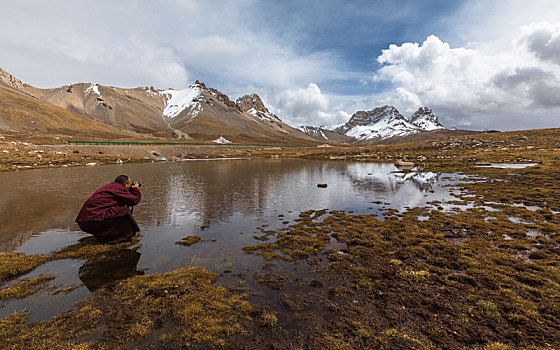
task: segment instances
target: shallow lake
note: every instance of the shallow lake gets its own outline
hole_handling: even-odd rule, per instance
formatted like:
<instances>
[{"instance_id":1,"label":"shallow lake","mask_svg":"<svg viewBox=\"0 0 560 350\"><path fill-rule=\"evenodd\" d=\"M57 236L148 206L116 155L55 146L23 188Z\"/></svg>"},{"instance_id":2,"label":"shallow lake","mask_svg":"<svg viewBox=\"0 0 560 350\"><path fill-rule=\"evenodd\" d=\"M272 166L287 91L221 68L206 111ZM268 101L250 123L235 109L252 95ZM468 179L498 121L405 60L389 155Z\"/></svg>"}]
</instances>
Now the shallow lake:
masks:
<instances>
[{"instance_id":1,"label":"shallow lake","mask_svg":"<svg viewBox=\"0 0 560 350\"><path fill-rule=\"evenodd\" d=\"M92 262L81 260L49 263L21 278L30 278L45 272L58 277L50 282L53 287L26 298L0 304L0 317L5 317L15 311L25 309L32 311L31 320L47 319L72 307L72 303L83 298L102 284L137 273L161 273L185 266L201 266L219 274L219 283L226 284L244 280L246 288L253 288L252 297L264 299L271 297L265 289L250 281L250 275L267 263L262 257L243 253L242 247L261 243L252 236L263 234L257 228L265 225L267 230L279 229L293 223L301 211L327 209L382 215L383 210L391 208L402 210L408 207L424 206L431 201L445 201L453 199L449 185L458 178L454 175L419 172L402 173L392 164L334 161L254 159L250 160L228 160L169 162L44 169L0 174L0 251L14 251L28 254L47 253L64 248L87 236L80 232L74 220L84 201L98 188L112 181L117 175L124 174L141 183L142 201L133 211L141 229L139 247L136 251L126 250L116 253L105 265L91 266ZM277 262L277 266L293 275L305 273L306 267L291 263ZM174 243L189 235L199 235L203 241L189 247ZM54 287L74 286L69 293L52 294ZM85 265L90 274L77 273ZM327 184L327 188L319 188L316 184Z\"/></svg>"}]
</instances>

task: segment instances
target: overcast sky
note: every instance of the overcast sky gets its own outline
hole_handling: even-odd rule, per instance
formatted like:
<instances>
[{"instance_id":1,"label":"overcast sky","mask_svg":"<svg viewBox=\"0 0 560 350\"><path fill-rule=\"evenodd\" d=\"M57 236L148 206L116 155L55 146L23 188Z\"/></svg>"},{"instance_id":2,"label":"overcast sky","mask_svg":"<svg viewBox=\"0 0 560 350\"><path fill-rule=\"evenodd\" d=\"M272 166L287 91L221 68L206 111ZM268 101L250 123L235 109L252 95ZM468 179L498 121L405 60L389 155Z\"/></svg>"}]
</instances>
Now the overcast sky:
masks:
<instances>
[{"instance_id":1,"label":"overcast sky","mask_svg":"<svg viewBox=\"0 0 560 350\"><path fill-rule=\"evenodd\" d=\"M27 83L40 87L53 87L79 82L90 82L123 87L148 86L182 89L198 79L234 98L255 91L279 117L291 125L333 125L346 122L355 110L369 110L385 104L395 105L407 118L420 106L430 106L446 127L511 130L560 126L560 0L467 0L461 1L433 0L293 1L239 0L219 1L197 0L132 1L0 0L0 66Z\"/></svg>"}]
</instances>

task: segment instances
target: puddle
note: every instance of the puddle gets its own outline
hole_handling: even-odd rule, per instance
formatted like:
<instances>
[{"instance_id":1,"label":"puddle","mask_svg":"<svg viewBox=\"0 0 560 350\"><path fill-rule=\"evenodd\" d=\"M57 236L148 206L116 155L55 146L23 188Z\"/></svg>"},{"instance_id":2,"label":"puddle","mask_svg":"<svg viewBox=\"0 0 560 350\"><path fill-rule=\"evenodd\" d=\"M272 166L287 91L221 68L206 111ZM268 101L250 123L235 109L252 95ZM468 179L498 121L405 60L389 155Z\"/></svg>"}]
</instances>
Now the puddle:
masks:
<instances>
[{"instance_id":1,"label":"puddle","mask_svg":"<svg viewBox=\"0 0 560 350\"><path fill-rule=\"evenodd\" d=\"M547 239L550 239L550 236L542 233L536 230L528 230L526 234L528 238L535 239L538 237L543 237Z\"/></svg>"},{"instance_id":2,"label":"puddle","mask_svg":"<svg viewBox=\"0 0 560 350\"><path fill-rule=\"evenodd\" d=\"M36 293L21 299L16 299L3 302L0 302L0 318L4 318L15 312L26 310L30 312L29 319L30 322L44 321L49 319L58 314L72 309L75 301L85 298L89 293L88 289L84 286L78 276L78 270L85 260L77 259L64 259L45 263L31 272L12 281L1 287L11 286L25 279L30 279L35 278L41 275L53 275L57 277L53 280L47 282L45 287L41 289ZM53 293L58 289L62 289L71 287L69 292Z\"/></svg>"},{"instance_id":3,"label":"puddle","mask_svg":"<svg viewBox=\"0 0 560 350\"><path fill-rule=\"evenodd\" d=\"M81 238L89 236L88 234L81 232L76 232L58 229L50 229L38 234L32 235L31 239L30 239L14 250L14 252L28 254L48 254L62 249L66 247L77 243Z\"/></svg>"},{"instance_id":4,"label":"puddle","mask_svg":"<svg viewBox=\"0 0 560 350\"><path fill-rule=\"evenodd\" d=\"M337 251L341 254L346 254L342 252L347 249L347 243L343 242L338 242L334 237L330 237L330 242L325 245L324 249L327 250L333 250Z\"/></svg>"},{"instance_id":5,"label":"puddle","mask_svg":"<svg viewBox=\"0 0 560 350\"><path fill-rule=\"evenodd\" d=\"M530 222L528 222L520 218L511 216L507 218L507 219L513 223L518 224L533 224Z\"/></svg>"},{"instance_id":6,"label":"puddle","mask_svg":"<svg viewBox=\"0 0 560 350\"><path fill-rule=\"evenodd\" d=\"M230 160L246 160L261 159L252 157L251 158L247 157L225 157L223 158L210 158L206 159L202 158L184 158L179 161L211 161Z\"/></svg>"},{"instance_id":7,"label":"puddle","mask_svg":"<svg viewBox=\"0 0 560 350\"><path fill-rule=\"evenodd\" d=\"M504 169L521 169L536 165L539 163L490 163L486 164L480 164L475 167L488 167Z\"/></svg>"}]
</instances>

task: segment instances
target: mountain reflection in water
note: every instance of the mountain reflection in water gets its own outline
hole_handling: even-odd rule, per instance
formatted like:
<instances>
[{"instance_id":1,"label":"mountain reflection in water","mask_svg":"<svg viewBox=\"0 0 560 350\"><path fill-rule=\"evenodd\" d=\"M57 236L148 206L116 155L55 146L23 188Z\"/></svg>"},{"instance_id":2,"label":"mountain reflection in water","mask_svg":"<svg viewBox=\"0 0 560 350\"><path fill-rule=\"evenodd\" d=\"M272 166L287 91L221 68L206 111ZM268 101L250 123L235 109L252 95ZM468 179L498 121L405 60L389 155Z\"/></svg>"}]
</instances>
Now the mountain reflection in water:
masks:
<instances>
[{"instance_id":1,"label":"mountain reflection in water","mask_svg":"<svg viewBox=\"0 0 560 350\"><path fill-rule=\"evenodd\" d=\"M54 169L43 169L21 172L0 174L0 190L3 194L0 205L0 250L34 253L40 248L42 253L59 249L71 243L67 233L76 233L75 241L82 237L73 220L84 201L99 187L109 182L119 174L126 174L142 182L142 201L135 209L134 214L144 233L165 227L161 239L175 239L206 230L252 230L264 222L274 227L269 218L282 214L287 221L293 219L302 211L313 209L351 210L357 213L373 213L381 207L371 202L383 202L387 206L398 209L421 205L428 201L446 199L449 192L438 185L439 174L423 172L399 173L393 164L323 161L255 159L244 160L169 162ZM37 245L43 232L47 232L55 238L44 239ZM328 183L328 189L317 188L317 183ZM29 241L34 234L37 238Z\"/></svg>"},{"instance_id":2,"label":"mountain reflection in water","mask_svg":"<svg viewBox=\"0 0 560 350\"><path fill-rule=\"evenodd\" d=\"M261 236L263 230L276 230L286 228L297 219L301 211L322 209L352 211L356 214L380 215L384 209L393 208L403 211L406 207L423 206L430 201L452 199L449 188L442 186L452 182L451 177L427 172L398 172L393 164L328 161L254 159L244 160L169 162L37 170L0 174L0 245L1 250L35 254L56 251L82 240L93 240L80 231L73 221L84 201L98 188L123 173L143 183L141 203L135 207L134 214L141 228L138 244L132 249L124 249L85 260L52 261L19 278L28 278L45 271L57 277L52 283L61 288L71 287L71 293L51 295L48 289L23 299L0 305L0 318L16 310L33 310L32 320L44 320L73 307L74 303L101 287L109 286L129 276L165 272L186 266L198 266L217 272L220 283L236 283L241 278L264 302L276 298L269 289L253 281L250 277L267 262L259 256L242 252L244 246L263 243L254 236ZM283 269L286 275L306 275L309 266L276 262L276 268ZM200 236L201 241L191 246L174 244L189 235ZM318 183L328 184L328 188L317 188Z\"/></svg>"}]
</instances>

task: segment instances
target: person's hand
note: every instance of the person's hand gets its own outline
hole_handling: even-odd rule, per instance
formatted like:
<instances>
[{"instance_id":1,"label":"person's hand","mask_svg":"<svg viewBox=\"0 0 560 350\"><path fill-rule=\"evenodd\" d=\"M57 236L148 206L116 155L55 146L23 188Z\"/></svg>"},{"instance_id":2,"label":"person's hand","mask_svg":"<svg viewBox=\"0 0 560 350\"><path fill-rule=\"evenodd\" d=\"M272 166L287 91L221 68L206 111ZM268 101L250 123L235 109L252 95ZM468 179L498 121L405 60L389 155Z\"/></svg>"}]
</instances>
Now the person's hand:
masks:
<instances>
[{"instance_id":1,"label":"person's hand","mask_svg":"<svg viewBox=\"0 0 560 350\"><path fill-rule=\"evenodd\" d=\"M139 187L139 183L135 183L130 187L134 188L138 188Z\"/></svg>"}]
</instances>

